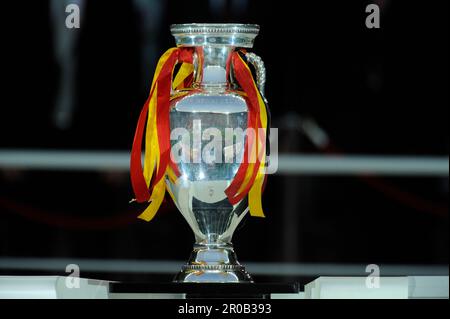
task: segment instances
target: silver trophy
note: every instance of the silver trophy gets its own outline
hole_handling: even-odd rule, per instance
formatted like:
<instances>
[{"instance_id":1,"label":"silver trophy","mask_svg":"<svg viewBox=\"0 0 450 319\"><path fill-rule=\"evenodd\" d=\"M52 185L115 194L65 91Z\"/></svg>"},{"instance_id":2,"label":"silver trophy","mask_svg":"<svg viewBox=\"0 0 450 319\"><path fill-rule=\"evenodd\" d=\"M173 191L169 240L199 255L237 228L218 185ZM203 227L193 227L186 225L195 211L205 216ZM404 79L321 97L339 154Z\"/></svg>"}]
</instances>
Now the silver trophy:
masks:
<instances>
[{"instance_id":1,"label":"silver trophy","mask_svg":"<svg viewBox=\"0 0 450 319\"><path fill-rule=\"evenodd\" d=\"M192 142L189 159L177 163L181 176L175 181L166 177L166 183L177 207L192 229L195 236L195 245L188 261L173 280L177 282L252 282L252 278L237 260L231 241L235 229L248 212L247 197L234 205L230 203L224 191L231 183L239 167L245 143L236 139L232 161L227 157L227 151L222 151L218 158L208 162L192 159L201 152L209 141L200 140L195 146ZM177 24L170 27L178 46L192 47L194 51L194 79L192 87L197 90L183 97L173 99L171 103L170 120L171 131L182 128L188 132L191 140L195 140L196 131L200 130L204 134L206 128L213 128L226 136L226 129L246 129L248 106L233 78L233 70L230 71L230 55L239 48L251 48L259 30L259 25L235 24ZM262 95L265 81L265 70L261 59L252 53L246 53L246 60L255 67L258 87ZM171 140L172 146L180 141Z\"/></svg>"}]
</instances>

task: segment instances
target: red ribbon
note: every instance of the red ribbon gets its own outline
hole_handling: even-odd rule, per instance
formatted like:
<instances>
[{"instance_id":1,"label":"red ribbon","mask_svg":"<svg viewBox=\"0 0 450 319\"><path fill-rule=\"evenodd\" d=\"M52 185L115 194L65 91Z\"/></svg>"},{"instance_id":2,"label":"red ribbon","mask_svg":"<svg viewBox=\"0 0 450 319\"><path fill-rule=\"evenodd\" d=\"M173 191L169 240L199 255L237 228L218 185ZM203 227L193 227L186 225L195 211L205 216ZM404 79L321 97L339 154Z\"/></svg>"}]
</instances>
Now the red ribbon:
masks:
<instances>
[{"instance_id":1,"label":"red ribbon","mask_svg":"<svg viewBox=\"0 0 450 319\"><path fill-rule=\"evenodd\" d=\"M170 124L169 120L170 102L173 69L177 63L193 63L192 55L193 51L191 48L178 48L169 55L162 68L147 100L144 105L139 117L132 148L130 163L130 171L132 186L137 202L144 202L149 200L151 195L151 190L164 176L168 165L170 164L176 174L179 174L178 167L170 160ZM158 136L158 140L160 151L160 160L156 175L150 182L150 186L148 188L144 177L141 158L142 150L142 143L148 111L150 101L153 97L154 90L156 86L158 87L157 94L157 105L156 116Z\"/></svg>"},{"instance_id":2,"label":"red ribbon","mask_svg":"<svg viewBox=\"0 0 450 319\"><path fill-rule=\"evenodd\" d=\"M130 172L133 190L137 201L144 202L150 199L152 188L164 177L168 164L173 169L175 174L179 176L178 167L172 161L170 155L170 123L169 118L171 90L173 70L177 63L193 63L193 48L178 48L172 52L163 65L149 96L143 107L139 117L131 151ZM262 126L260 116L258 94L254 84L251 72L240 57L238 52L234 52L231 57L234 69L235 78L247 96L246 99L248 107L248 128L252 129L257 135L249 134L246 140L243 160L232 182L225 192L231 204L235 204L242 200L249 192L254 182L258 172L262 153L258 151L259 145L258 141L259 130ZM149 104L153 96L156 84L158 88L157 93L156 119L160 152L160 158L156 173L148 188L144 177L141 158L142 148L142 141L145 130L145 126L149 109ZM244 189L237 194L245 179L248 169L250 155L248 151L253 149L253 143L256 143L256 159L251 176ZM202 55L200 50L199 63L202 63ZM192 77L186 79L184 83L192 81ZM265 139L260 137L263 144ZM264 152L264 147L260 150Z\"/></svg>"},{"instance_id":3,"label":"red ribbon","mask_svg":"<svg viewBox=\"0 0 450 319\"><path fill-rule=\"evenodd\" d=\"M247 135L247 140L246 140L243 160L232 182L225 192L231 204L235 205L245 197L248 193L253 184L259 170L261 155L258 151L258 138L252 134ZM248 128L251 128L255 134L259 134L261 132L257 129L262 127L260 117L259 104L258 97L251 73L240 57L238 52L234 52L232 58L234 69L234 74L243 91L247 94L247 98L246 98L249 109L248 114ZM253 143L256 143L256 160L251 177L243 191L240 194L236 195L239 189L244 181L248 167L249 156L248 152L252 147Z\"/></svg>"}]
</instances>

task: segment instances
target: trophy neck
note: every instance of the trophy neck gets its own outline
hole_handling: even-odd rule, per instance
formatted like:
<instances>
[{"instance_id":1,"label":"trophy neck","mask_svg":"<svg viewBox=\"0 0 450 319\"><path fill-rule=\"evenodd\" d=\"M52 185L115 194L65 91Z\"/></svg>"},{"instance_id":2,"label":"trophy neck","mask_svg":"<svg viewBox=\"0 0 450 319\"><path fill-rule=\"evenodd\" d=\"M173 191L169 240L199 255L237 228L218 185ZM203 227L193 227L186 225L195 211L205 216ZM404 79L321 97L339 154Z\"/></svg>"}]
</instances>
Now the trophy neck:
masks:
<instances>
[{"instance_id":1,"label":"trophy neck","mask_svg":"<svg viewBox=\"0 0 450 319\"><path fill-rule=\"evenodd\" d=\"M254 40L259 31L259 26L254 24L238 24L232 23L228 24L194 23L189 24L175 24L171 26L171 32L178 47L194 47L195 51L194 58L194 87L201 88L207 91L223 91L229 87L228 75L231 53L237 48L252 48Z\"/></svg>"},{"instance_id":2,"label":"trophy neck","mask_svg":"<svg viewBox=\"0 0 450 319\"><path fill-rule=\"evenodd\" d=\"M221 46L215 45L217 46L198 46L194 47L194 67L195 71L194 76L194 87L201 88L207 91L225 91L229 86L229 82L227 76L227 70L229 70L232 52L234 51L235 47L225 45Z\"/></svg>"}]
</instances>

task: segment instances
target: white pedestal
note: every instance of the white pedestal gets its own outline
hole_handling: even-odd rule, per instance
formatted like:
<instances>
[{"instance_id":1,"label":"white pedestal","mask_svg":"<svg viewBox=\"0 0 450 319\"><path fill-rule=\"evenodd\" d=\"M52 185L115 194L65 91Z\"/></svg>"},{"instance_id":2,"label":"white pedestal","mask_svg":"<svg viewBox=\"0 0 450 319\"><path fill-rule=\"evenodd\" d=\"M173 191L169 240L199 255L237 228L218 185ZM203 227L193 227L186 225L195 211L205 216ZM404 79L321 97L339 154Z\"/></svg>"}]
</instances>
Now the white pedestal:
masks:
<instances>
[{"instance_id":1,"label":"white pedestal","mask_svg":"<svg viewBox=\"0 0 450 319\"><path fill-rule=\"evenodd\" d=\"M320 277L305 286L305 291L297 294L272 294L270 298L277 299L386 299L400 299L449 298L449 276L405 276L403 277L380 277L379 284L374 287L366 282L367 277ZM160 294L138 293L116 294L110 293L108 288L109 282L91 279L56 276L0 276L0 299L185 299L185 294Z\"/></svg>"},{"instance_id":2,"label":"white pedestal","mask_svg":"<svg viewBox=\"0 0 450 319\"><path fill-rule=\"evenodd\" d=\"M320 277L305 286L305 299L414 299L437 298L449 298L449 276L405 276L403 277L379 277L377 281L372 280L375 278L361 277Z\"/></svg>"}]
</instances>

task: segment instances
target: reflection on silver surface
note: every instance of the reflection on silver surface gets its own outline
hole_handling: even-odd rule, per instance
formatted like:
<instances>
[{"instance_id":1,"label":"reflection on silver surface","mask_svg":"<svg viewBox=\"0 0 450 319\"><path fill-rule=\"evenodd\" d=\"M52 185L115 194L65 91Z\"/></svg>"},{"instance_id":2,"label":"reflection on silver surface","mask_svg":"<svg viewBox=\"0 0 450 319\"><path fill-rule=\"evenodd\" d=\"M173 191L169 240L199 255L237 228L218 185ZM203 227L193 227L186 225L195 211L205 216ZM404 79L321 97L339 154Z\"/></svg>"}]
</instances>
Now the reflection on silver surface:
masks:
<instances>
[{"instance_id":1,"label":"reflection on silver surface","mask_svg":"<svg viewBox=\"0 0 450 319\"><path fill-rule=\"evenodd\" d=\"M259 26L252 24L203 24L193 23L191 24L176 24L171 26L171 31L175 39L177 46L203 46L207 45L214 46L228 46L250 48L253 46L253 42L259 31Z\"/></svg>"},{"instance_id":2,"label":"reflection on silver surface","mask_svg":"<svg viewBox=\"0 0 450 319\"><path fill-rule=\"evenodd\" d=\"M227 77L231 55L237 46L251 47L260 27L253 25L198 24L174 25L171 29L178 46L194 46L194 61L195 75L193 87L199 89L181 98L173 100L171 104L170 119L171 130L182 129L189 131L189 138L183 141L190 153L178 166L181 176L176 181L166 180L169 189L172 194L176 205L194 232L196 244L189 260L174 280L181 282L248 282L252 280L243 266L238 263L231 242L234 231L248 211L247 198L232 206L224 192L233 179L239 167L241 159L239 154L243 154L244 143L234 142L233 148L235 152L233 161L226 160L224 151L211 162L199 161L195 160L204 150L210 139L202 139L196 144L192 142L198 129L204 134L206 128L215 128L222 136L226 136L225 129L239 129L246 131L248 106L237 85ZM181 141L171 140L172 145Z\"/></svg>"}]
</instances>

